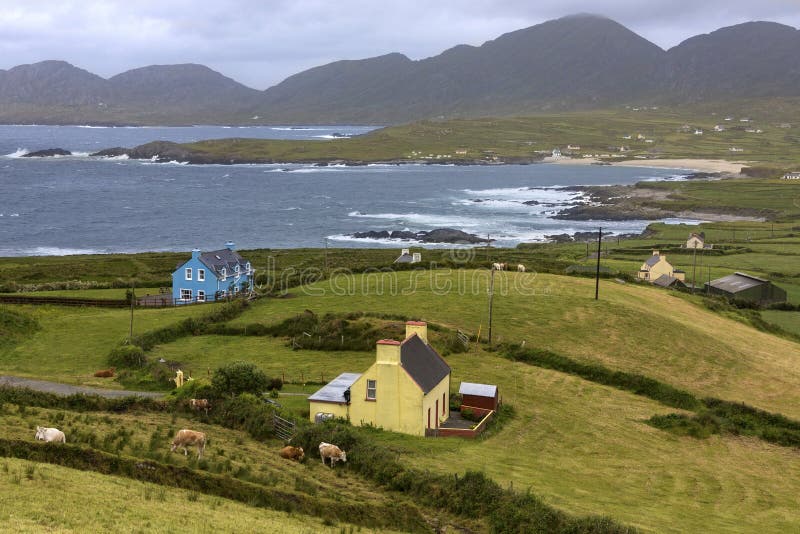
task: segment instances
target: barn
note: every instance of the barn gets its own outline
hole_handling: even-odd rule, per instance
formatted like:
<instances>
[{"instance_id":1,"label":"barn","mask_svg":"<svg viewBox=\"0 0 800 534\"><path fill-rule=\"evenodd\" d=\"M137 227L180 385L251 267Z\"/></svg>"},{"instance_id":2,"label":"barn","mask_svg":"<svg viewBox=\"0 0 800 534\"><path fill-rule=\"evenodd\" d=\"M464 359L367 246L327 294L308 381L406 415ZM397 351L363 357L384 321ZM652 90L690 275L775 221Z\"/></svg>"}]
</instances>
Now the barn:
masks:
<instances>
[{"instance_id":1,"label":"barn","mask_svg":"<svg viewBox=\"0 0 800 534\"><path fill-rule=\"evenodd\" d=\"M705 284L706 289L709 294L723 296L727 298L748 301L763 305L772 303L783 302L787 301L787 291L773 284L768 280L743 273L737 272L731 275L715 280Z\"/></svg>"}]
</instances>

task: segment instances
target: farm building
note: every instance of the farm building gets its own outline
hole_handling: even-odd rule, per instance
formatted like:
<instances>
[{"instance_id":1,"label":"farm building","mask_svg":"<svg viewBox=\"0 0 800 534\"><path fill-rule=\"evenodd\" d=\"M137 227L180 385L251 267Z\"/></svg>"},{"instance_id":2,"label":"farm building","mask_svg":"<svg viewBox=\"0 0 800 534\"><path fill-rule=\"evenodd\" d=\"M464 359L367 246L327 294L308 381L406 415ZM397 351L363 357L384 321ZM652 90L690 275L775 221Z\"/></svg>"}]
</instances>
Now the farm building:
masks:
<instances>
[{"instance_id":1,"label":"farm building","mask_svg":"<svg viewBox=\"0 0 800 534\"><path fill-rule=\"evenodd\" d=\"M428 344L426 323L410 321L406 323L406 335L404 341L382 340L377 342L375 363L362 374L344 373L309 397L311 421L323 418L325 413L349 419L355 426L368 424L403 433L424 436L427 429L437 429L449 416L450 367L440 355Z\"/></svg>"},{"instance_id":2,"label":"farm building","mask_svg":"<svg viewBox=\"0 0 800 534\"><path fill-rule=\"evenodd\" d=\"M667 275L675 278L681 281L685 281L685 273L680 270L675 270L671 264L666 260L666 256L660 254L658 250L653 250L652 254L642 265L637 274L637 279L653 282L662 276Z\"/></svg>"},{"instance_id":3,"label":"farm building","mask_svg":"<svg viewBox=\"0 0 800 534\"><path fill-rule=\"evenodd\" d=\"M788 172L784 174L782 178L785 180L800 180L800 172Z\"/></svg>"},{"instance_id":4,"label":"farm building","mask_svg":"<svg viewBox=\"0 0 800 534\"><path fill-rule=\"evenodd\" d=\"M718 295L733 299L737 299L762 304L767 304L787 301L786 291L767 280L739 272L730 275L705 284L706 291L712 295Z\"/></svg>"},{"instance_id":5,"label":"farm building","mask_svg":"<svg viewBox=\"0 0 800 534\"><path fill-rule=\"evenodd\" d=\"M225 249L202 253L199 249L194 249L189 260L177 266L172 276L172 297L175 303L180 304L211 301L252 290L255 270L248 261L243 258L235 251L233 242L228 242Z\"/></svg>"},{"instance_id":6,"label":"farm building","mask_svg":"<svg viewBox=\"0 0 800 534\"><path fill-rule=\"evenodd\" d=\"M673 289L678 289L687 287L685 283L680 279L676 278L676 277L664 274L652 281L653 285Z\"/></svg>"},{"instance_id":7,"label":"farm building","mask_svg":"<svg viewBox=\"0 0 800 534\"><path fill-rule=\"evenodd\" d=\"M478 408L488 410L497 410L499 406L499 391L496 385L481 384L475 383L462 382L458 391L462 396L462 406Z\"/></svg>"},{"instance_id":8,"label":"farm building","mask_svg":"<svg viewBox=\"0 0 800 534\"><path fill-rule=\"evenodd\" d=\"M402 249L401 254L393 263L416 263L421 262L421 253L410 253L410 249Z\"/></svg>"},{"instance_id":9,"label":"farm building","mask_svg":"<svg viewBox=\"0 0 800 534\"><path fill-rule=\"evenodd\" d=\"M689 249L703 249L705 246L705 232L696 233L692 232L686 242L685 247Z\"/></svg>"}]
</instances>

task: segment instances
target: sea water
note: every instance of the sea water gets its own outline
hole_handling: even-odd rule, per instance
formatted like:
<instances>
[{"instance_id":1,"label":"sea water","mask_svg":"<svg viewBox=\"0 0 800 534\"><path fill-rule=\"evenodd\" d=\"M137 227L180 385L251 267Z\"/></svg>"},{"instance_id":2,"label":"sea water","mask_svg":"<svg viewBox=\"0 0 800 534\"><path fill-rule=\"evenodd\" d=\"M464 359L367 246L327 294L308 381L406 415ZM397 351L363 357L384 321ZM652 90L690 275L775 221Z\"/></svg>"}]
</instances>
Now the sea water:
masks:
<instances>
[{"instance_id":1,"label":"sea water","mask_svg":"<svg viewBox=\"0 0 800 534\"><path fill-rule=\"evenodd\" d=\"M265 165L187 165L182 162L158 163L117 158L89 158L89 153L115 146L130 147L157 139L181 142L228 137L318 139L366 133L369 127L326 126L292 127L222 127L218 126L123 128L28 126L0 126L0 256L159 251L220 248L227 240L235 241L238 248L321 247L325 245L348 247L398 247L418 244L412 241L355 239L352 233L371 230L400 230L423 231L446 227L493 238L499 247L544 240L547 235L596 230L598 226L615 233L641 232L649 221L571 221L552 218L561 210L581 200L581 194L563 187L575 185L629 184L648 179L675 179L689 171L606 166L534 165L484 165L469 166L419 165L320 166L297 164ZM48 158L21 158L22 153L49 148L72 150L75 156Z\"/></svg>"}]
</instances>

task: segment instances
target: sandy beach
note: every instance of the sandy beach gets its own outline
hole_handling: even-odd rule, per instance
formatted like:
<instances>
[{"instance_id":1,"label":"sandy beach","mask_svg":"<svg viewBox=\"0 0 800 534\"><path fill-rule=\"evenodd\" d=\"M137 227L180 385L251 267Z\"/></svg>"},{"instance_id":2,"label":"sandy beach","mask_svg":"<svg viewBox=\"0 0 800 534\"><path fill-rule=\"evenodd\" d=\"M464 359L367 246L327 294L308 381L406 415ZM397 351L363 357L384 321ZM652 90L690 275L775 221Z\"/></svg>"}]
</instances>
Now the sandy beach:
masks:
<instances>
[{"instance_id":1,"label":"sandy beach","mask_svg":"<svg viewBox=\"0 0 800 534\"><path fill-rule=\"evenodd\" d=\"M614 166L640 167L670 169L682 169L700 172L714 172L734 174L740 174L742 166L748 166L749 162L733 162L725 160L699 159L650 159L646 160L634 159L609 162ZM545 163L564 165L587 165L604 163L594 158L568 158L564 157L558 158L547 157L541 160Z\"/></svg>"}]
</instances>

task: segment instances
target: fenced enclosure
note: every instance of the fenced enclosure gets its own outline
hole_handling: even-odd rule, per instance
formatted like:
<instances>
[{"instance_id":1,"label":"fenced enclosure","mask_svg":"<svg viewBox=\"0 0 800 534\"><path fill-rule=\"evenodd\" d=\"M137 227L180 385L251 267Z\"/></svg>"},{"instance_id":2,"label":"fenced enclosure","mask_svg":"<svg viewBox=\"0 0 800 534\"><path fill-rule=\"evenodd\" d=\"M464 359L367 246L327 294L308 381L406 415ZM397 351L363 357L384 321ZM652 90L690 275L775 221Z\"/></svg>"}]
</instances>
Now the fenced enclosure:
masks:
<instances>
[{"instance_id":1,"label":"fenced enclosure","mask_svg":"<svg viewBox=\"0 0 800 534\"><path fill-rule=\"evenodd\" d=\"M292 421L283 418L275 414L273 417L274 434L279 438L285 441L289 441L294 436L295 432L296 424Z\"/></svg>"}]
</instances>

